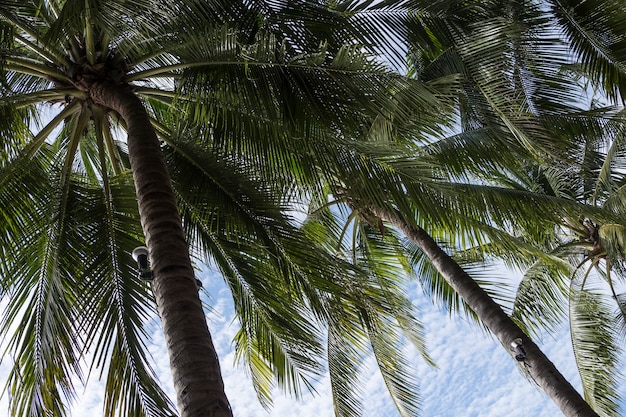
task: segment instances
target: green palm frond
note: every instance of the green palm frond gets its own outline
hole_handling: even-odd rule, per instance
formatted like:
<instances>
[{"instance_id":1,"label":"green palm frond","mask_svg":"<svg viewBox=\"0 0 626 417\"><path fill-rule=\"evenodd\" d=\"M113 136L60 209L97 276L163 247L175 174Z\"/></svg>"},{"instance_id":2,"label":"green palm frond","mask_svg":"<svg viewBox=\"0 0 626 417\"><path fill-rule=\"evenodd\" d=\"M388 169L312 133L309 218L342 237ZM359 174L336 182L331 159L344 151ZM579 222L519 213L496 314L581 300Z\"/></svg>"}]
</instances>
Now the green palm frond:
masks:
<instances>
[{"instance_id":1,"label":"green palm frond","mask_svg":"<svg viewBox=\"0 0 626 417\"><path fill-rule=\"evenodd\" d=\"M618 391L620 375L619 355L620 349L616 341L617 333L611 310L597 293L589 290L581 291L579 280L574 280L570 297L570 326L575 357L581 377L585 398L600 414L608 416L617 414L619 397Z\"/></svg>"},{"instance_id":2,"label":"green palm frond","mask_svg":"<svg viewBox=\"0 0 626 417\"><path fill-rule=\"evenodd\" d=\"M624 100L624 84L626 80L624 74L626 53L624 28L623 5L620 1L587 1L583 2L555 1L550 3L550 8L560 26L564 32L572 49L577 55L579 67L583 75L587 76L597 87L602 88L607 96L614 100Z\"/></svg>"},{"instance_id":3,"label":"green palm frond","mask_svg":"<svg viewBox=\"0 0 626 417\"><path fill-rule=\"evenodd\" d=\"M310 379L322 372L318 361L321 356L321 349L319 331L309 318L302 304L291 291L281 288L280 283L273 283L276 273L270 270L263 274L260 265L247 259L238 259L234 257L236 244L215 241L212 245L214 249L211 253L231 289L241 327L236 338L236 347L239 358L244 358L250 369L258 396L264 405L271 405L268 369L272 371L272 378L282 390L293 393L299 397L302 392L302 385L310 389Z\"/></svg>"},{"instance_id":4,"label":"green palm frond","mask_svg":"<svg viewBox=\"0 0 626 417\"><path fill-rule=\"evenodd\" d=\"M526 270L524 276L517 289L512 315L521 326L535 336L539 336L543 330L551 334L557 331L559 327L563 322L568 312L566 308L566 301L569 294L569 286L566 278L570 275L561 271L557 271L542 263L537 263Z\"/></svg>"},{"instance_id":5,"label":"green palm frond","mask_svg":"<svg viewBox=\"0 0 626 417\"><path fill-rule=\"evenodd\" d=\"M332 283L324 283L330 269L322 265L314 267L311 262L317 260L310 247L304 247L296 230L281 213L281 206L273 206L268 194L263 192L265 185L251 183L242 171L238 172L228 163L188 144L179 143L167 156L172 170L172 178L179 192L181 214L188 230L189 240L198 250L204 260L210 255L222 272L232 290L236 309L242 327L236 339L238 353L249 364L259 397L264 403L269 404L268 372L271 368L281 389L293 390L299 395L302 380L307 385L307 375L319 373L318 365L309 357L319 356L321 351L318 332L304 312L303 294L307 295L309 304L315 307L315 314L324 314L314 283L320 283L327 288ZM284 224L277 222L282 216Z\"/></svg>"},{"instance_id":6,"label":"green palm frond","mask_svg":"<svg viewBox=\"0 0 626 417\"><path fill-rule=\"evenodd\" d=\"M335 414L338 417L357 417L362 415L363 392L359 383L359 374L366 355L366 336L362 328L356 325L360 320L357 313L343 308L340 314L331 314L328 327L327 346L328 364L331 387L333 394ZM348 317L348 312L352 312L352 316Z\"/></svg>"},{"instance_id":7,"label":"green palm frond","mask_svg":"<svg viewBox=\"0 0 626 417\"><path fill-rule=\"evenodd\" d=\"M316 235L325 245L367 272L369 276L352 283L350 289L356 302L353 308L344 301L331 298L329 333L329 363L333 390L343 392L335 401L336 412L340 415L359 415L357 407L361 402L360 392L347 384L358 379L360 367L351 361L373 353L387 387L401 415L416 415L418 401L413 388L417 387L415 379L406 369L408 365L402 351L401 339L410 341L428 364L434 364L427 353L422 327L415 307L403 294L407 285L406 278L409 273L409 265L395 231L379 223L371 224L367 215L355 212L342 220L342 208L323 205L319 207L312 207L312 213L304 224L309 233L321 232ZM347 344L343 351L338 351L340 339ZM364 345L368 339L373 350L369 352ZM355 315L359 316L360 328L355 327ZM351 223L343 227L339 226L343 220ZM352 229L352 233L346 233L345 227ZM346 374L337 371L345 367ZM324 226L322 230L317 229L320 224Z\"/></svg>"},{"instance_id":8,"label":"green palm frond","mask_svg":"<svg viewBox=\"0 0 626 417\"><path fill-rule=\"evenodd\" d=\"M607 259L609 259L613 266L617 266L626 259L626 226L619 224L605 223L599 227L599 231L600 245L606 253Z\"/></svg>"},{"instance_id":9,"label":"green palm frond","mask_svg":"<svg viewBox=\"0 0 626 417\"><path fill-rule=\"evenodd\" d=\"M238 359L244 359L250 371L259 401L267 407L271 404L270 388L275 384L284 392L288 392L300 398L304 388L312 391L312 379L321 375L322 369L319 363L322 356L319 332L316 327L308 318L304 308L298 308L292 300L289 307L277 305L278 301L271 304L269 295L262 294L257 288L244 288L247 286L240 276L239 289L231 274L222 269L229 280L238 315L242 326L235 339ZM271 291L286 299L293 297L288 293L281 293L273 289Z\"/></svg>"},{"instance_id":10,"label":"green palm frond","mask_svg":"<svg viewBox=\"0 0 626 417\"><path fill-rule=\"evenodd\" d=\"M19 322L19 330L10 336L9 347L15 360L8 382L13 394L13 412L21 415L44 416L49 409L64 415L66 409L65 402L74 398L72 375L82 376L78 357L83 342L78 335L77 316L75 310L78 295L75 291L84 272L82 262L84 255L76 241L80 241L79 232L83 227L77 203L85 192L79 178L70 178L53 171L51 181L44 183L51 187L48 192L48 209L40 208L42 215L37 222L32 222L26 229L30 235L24 240L16 242L25 245L15 263L8 266L8 274L21 278L5 284L12 300L3 317L2 330L5 334ZM46 217L51 220L52 229L42 220Z\"/></svg>"},{"instance_id":11,"label":"green palm frond","mask_svg":"<svg viewBox=\"0 0 626 417\"><path fill-rule=\"evenodd\" d=\"M599 164L595 164L595 169L600 164L600 170L597 174L597 181L593 198L594 202L603 203L608 204L611 199L612 193L617 187L616 185L623 181L623 177L619 173L619 167L623 165L625 156L624 137L624 132L621 128L620 120L618 118L615 128L611 129L610 125L604 130L605 140L611 144L600 149L604 156ZM613 134L612 130L616 130ZM606 196L607 192L610 195Z\"/></svg>"},{"instance_id":12,"label":"green palm frond","mask_svg":"<svg viewBox=\"0 0 626 417\"><path fill-rule=\"evenodd\" d=\"M489 2L477 7L454 1L450 2L436 2L424 7L425 13L420 16L420 31L415 30L413 58L415 76L424 80L440 77L453 73L462 73L462 88L459 94L459 121L462 131L487 128L510 135L509 144L515 148L524 149L540 159L558 155L555 151L556 144L548 129L536 116L554 114L573 109L578 100L573 93L576 89L571 81L559 74L560 67L569 62L567 46L560 40L544 11L536 3L508 3L504 5L494 2Z\"/></svg>"},{"instance_id":13,"label":"green palm frond","mask_svg":"<svg viewBox=\"0 0 626 417\"><path fill-rule=\"evenodd\" d=\"M504 172L513 169L523 161L520 156L525 154L525 150L519 147L511 149L515 146L515 141L511 140L509 133L503 130L496 130L485 128L478 128L458 133L438 139L418 150L428 155L436 161L433 168L441 168L438 173L442 177L464 180L483 177L494 172Z\"/></svg>"},{"instance_id":14,"label":"green palm frond","mask_svg":"<svg viewBox=\"0 0 626 417\"><path fill-rule=\"evenodd\" d=\"M361 223L358 237L360 257L355 261L359 265L365 264L369 272L375 276L378 285L385 301L385 309L380 311L388 311L389 316L397 321L398 328L406 339L411 342L427 363L435 365L427 351L423 329L418 317L418 311L411 301L403 294L408 286L408 279L411 275L411 266L403 250L402 240L393 229L388 227L381 229L380 223L375 227Z\"/></svg>"},{"instance_id":15,"label":"green palm frond","mask_svg":"<svg viewBox=\"0 0 626 417\"><path fill-rule=\"evenodd\" d=\"M420 400L417 394L418 390L418 384L410 365L401 353L400 334L389 331L389 323L379 322L369 323L368 333L376 360L384 381L401 416L414 416L419 414Z\"/></svg>"},{"instance_id":16,"label":"green palm frond","mask_svg":"<svg viewBox=\"0 0 626 417\"><path fill-rule=\"evenodd\" d=\"M150 356L146 344L150 337L147 327L156 313L153 298L148 287L137 275L134 262L130 256L132 249L141 244L141 232L130 174L126 173L118 177L102 178L101 186L93 188L88 208L91 216L93 229L89 244L89 280L85 282L82 291L84 295L83 308L80 312L80 322L87 333L86 344L93 354L92 369L100 368L101 376L106 372L106 383L107 387L104 404L104 414L109 415L160 416L170 415L175 408L159 386L154 370L150 366Z\"/></svg>"},{"instance_id":17,"label":"green palm frond","mask_svg":"<svg viewBox=\"0 0 626 417\"><path fill-rule=\"evenodd\" d=\"M0 166L4 168L19 155L16 149L23 147L30 133L26 120L28 120L28 112L23 110L17 109L9 103L0 105L0 136L2 147L0 150Z\"/></svg>"},{"instance_id":18,"label":"green palm frond","mask_svg":"<svg viewBox=\"0 0 626 417\"><path fill-rule=\"evenodd\" d=\"M626 339L626 294L620 293L615 296L615 300L618 305L618 309L617 320L619 327L619 334L622 341Z\"/></svg>"}]
</instances>

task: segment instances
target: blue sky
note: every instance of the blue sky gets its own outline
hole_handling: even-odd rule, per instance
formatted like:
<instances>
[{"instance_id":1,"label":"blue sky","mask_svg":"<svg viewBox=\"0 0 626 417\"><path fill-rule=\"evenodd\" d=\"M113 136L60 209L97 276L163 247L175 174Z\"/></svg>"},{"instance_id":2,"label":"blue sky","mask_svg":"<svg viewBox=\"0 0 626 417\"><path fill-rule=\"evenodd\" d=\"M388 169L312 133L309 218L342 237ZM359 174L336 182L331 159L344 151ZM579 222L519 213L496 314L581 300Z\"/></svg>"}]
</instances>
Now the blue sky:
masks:
<instances>
[{"instance_id":1,"label":"blue sky","mask_svg":"<svg viewBox=\"0 0 626 417\"><path fill-rule=\"evenodd\" d=\"M434 368L424 363L416 352L406 349L420 380L423 417L502 417L516 415L535 417L554 417L562 414L551 400L521 375L515 363L495 339L486 334L480 327L459 317L450 317L448 313L436 307L414 287L410 288L424 324L429 351L438 366ZM332 416L332 403L328 381L323 377L317 385L315 395L308 395L299 401L276 392L274 407L269 413L259 405L250 381L242 367L235 367L231 341L237 329L228 292L220 277L205 271L200 275L211 295L212 310L206 315L220 358L227 393L236 417L319 417ZM395 410L373 363L368 363L362 379L366 399L364 417L394 417L399 415ZM570 347L568 333L564 330L557 340L547 338L539 343L542 348L561 371L576 386L580 385ZM80 394L78 402L73 407L73 416L102 416L101 383L94 379ZM172 393L168 361L160 328L155 326L150 347L156 369L167 390ZM0 417L7 408L0 404ZM0 373L7 369L3 364Z\"/></svg>"}]
</instances>

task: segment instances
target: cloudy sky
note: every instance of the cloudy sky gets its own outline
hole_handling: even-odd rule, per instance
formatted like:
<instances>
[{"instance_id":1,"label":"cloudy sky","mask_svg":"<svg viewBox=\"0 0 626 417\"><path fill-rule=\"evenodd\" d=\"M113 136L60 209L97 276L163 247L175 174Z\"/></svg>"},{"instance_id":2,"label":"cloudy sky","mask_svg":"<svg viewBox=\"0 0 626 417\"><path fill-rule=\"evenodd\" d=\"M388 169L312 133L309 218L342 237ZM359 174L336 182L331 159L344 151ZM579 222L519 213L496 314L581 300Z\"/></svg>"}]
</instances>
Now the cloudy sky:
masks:
<instances>
[{"instance_id":1,"label":"cloudy sky","mask_svg":"<svg viewBox=\"0 0 626 417\"><path fill-rule=\"evenodd\" d=\"M478 326L458 317L452 318L444 311L437 308L427 299L419 294L419 288L410 289L415 295L415 302L419 307L422 321L425 325L428 348L438 367L434 368L424 363L415 352L408 351L420 380L423 417L505 417L516 415L535 417L552 417L561 415L557 407L540 391L532 385L520 374L514 361L494 339L484 333ZM319 417L332 415L332 404L328 381L322 378L316 387L317 393L298 400L277 393L272 411L268 412L259 405L249 379L243 369L233 367L234 359L231 341L237 329L232 318L232 308L227 291L220 278L205 272L202 277L206 287L211 292L213 309L207 316L221 362L227 393L236 417ZM370 417L394 417L398 415L385 391L385 387L372 362L362 378L366 401L364 415ZM568 344L569 337L565 330L559 340L545 339L540 344L544 351L571 382L579 386L571 351ZM101 384L94 380L82 393L73 410L73 416L98 416L102 413ZM159 375L167 389L172 393L167 358L160 329L155 327L151 349ZM4 417L6 406L0 405L0 416Z\"/></svg>"}]
</instances>

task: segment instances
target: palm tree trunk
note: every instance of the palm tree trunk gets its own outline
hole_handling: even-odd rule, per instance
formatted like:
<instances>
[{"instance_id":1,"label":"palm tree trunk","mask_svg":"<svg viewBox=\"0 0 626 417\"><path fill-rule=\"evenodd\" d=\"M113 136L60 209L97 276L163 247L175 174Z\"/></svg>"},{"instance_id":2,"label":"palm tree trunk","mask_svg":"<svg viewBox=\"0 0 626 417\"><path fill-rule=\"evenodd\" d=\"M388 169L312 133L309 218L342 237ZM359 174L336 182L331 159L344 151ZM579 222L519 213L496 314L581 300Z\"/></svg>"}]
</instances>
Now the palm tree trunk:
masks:
<instances>
[{"instance_id":1,"label":"palm tree trunk","mask_svg":"<svg viewBox=\"0 0 626 417\"><path fill-rule=\"evenodd\" d=\"M507 350L515 357L516 353L512 347L521 338L521 347L525 352L525 358L515 358L522 361L525 368L532 378L556 404L566 417L598 417L597 413L587 404L578 392L562 375L555 366L538 347L482 288L444 251L431 236L422 229L409 223L397 211L385 210L378 208L369 208L378 218L384 219L400 230L425 253L441 275L498 339Z\"/></svg>"},{"instance_id":2,"label":"palm tree trunk","mask_svg":"<svg viewBox=\"0 0 626 417\"><path fill-rule=\"evenodd\" d=\"M209 332L199 296L179 213L170 180L157 137L142 102L128 87L101 83L91 87L90 96L94 103L117 111L127 124L127 141L142 226L150 254L151 266L154 278L153 289L165 336L179 409L182 417L232 417L232 412L225 393L218 358Z\"/></svg>"}]
</instances>

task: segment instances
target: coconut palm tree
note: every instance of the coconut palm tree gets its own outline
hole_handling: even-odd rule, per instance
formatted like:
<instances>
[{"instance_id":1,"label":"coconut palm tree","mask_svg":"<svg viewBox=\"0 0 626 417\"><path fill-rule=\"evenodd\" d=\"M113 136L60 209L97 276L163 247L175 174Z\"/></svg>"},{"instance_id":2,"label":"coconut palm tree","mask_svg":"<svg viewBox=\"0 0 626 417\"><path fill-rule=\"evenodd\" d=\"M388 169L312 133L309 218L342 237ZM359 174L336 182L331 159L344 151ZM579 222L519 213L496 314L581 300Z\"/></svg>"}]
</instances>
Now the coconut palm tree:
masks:
<instances>
[{"instance_id":1,"label":"coconut palm tree","mask_svg":"<svg viewBox=\"0 0 626 417\"><path fill-rule=\"evenodd\" d=\"M402 192L410 195L410 179L421 178L413 196L413 208L389 189L391 206L385 206L385 199L371 194L359 195L359 189L344 183L330 193L348 200L354 209L375 229L384 230L386 221L405 233L430 259L448 282L439 286L442 292L452 303L451 287L463 300L471 300L473 312L495 329L510 329L497 336L506 348L518 339L527 344L523 326L516 324L459 267L423 229L446 230L441 237L449 241L460 235L467 241L480 236L501 254L506 251L519 252L518 244L528 251L528 243L491 228L494 222L505 228L534 230L533 240L545 245L547 237L554 237L554 222L561 222L567 211L593 213L593 208L572 206L561 194L561 207L554 201L541 209L550 213L541 219L530 209L526 226L518 216L523 210L519 200L509 198L518 191L480 189L470 182L501 181L508 173L525 168L530 161L540 166L557 166L568 173L569 168L558 164L561 158L571 162L577 150L577 141L563 122L581 116L577 97L584 93L568 76L573 74L603 88L607 97L619 98L623 90L623 6L618 2L549 2L548 6L539 2L470 2L436 1L426 3L412 2L416 18L409 34L413 47L410 54L414 76L422 80L457 73L463 74L463 88L459 98L460 124L464 131L449 140L436 143L425 150L447 163L440 172L454 181L469 179L470 184L458 184L446 187L449 194L464 193L465 205L453 199L443 203L445 192L429 199L424 173L416 170L404 176ZM615 368L615 357L609 354L612 344L608 330L612 322L602 310L578 308L577 314L594 314L608 318L604 325L594 329L604 334L606 343L598 346L599 360L585 374L586 397L598 412L610 415L615 412L615 380L610 375ZM532 379L549 390L563 381L573 400L554 397L566 415L596 415L565 380L551 381L535 374ZM599 244L595 223L587 221L577 227L588 244ZM527 369L532 371L551 368L544 357ZM596 213L589 216L615 220L615 213ZM553 263L555 253L547 257L532 249L533 254ZM528 201L541 200L541 196L521 193ZM581 358L588 352L583 341L577 356ZM616 226L603 229L618 237ZM473 225L468 231L460 224L460 219ZM602 372L592 371L600 361L604 368ZM603 255L605 251L597 247L591 253ZM612 239L617 242L613 251L620 253L619 239ZM492 311L498 322L492 322L487 311ZM412 158L409 163L416 165L420 162ZM543 287L549 295L555 290ZM508 205L512 210L499 211ZM500 207L492 205L498 198ZM538 306L530 302L530 310ZM538 295L535 287L531 296ZM454 215L438 214L445 211Z\"/></svg>"},{"instance_id":2,"label":"coconut palm tree","mask_svg":"<svg viewBox=\"0 0 626 417\"><path fill-rule=\"evenodd\" d=\"M558 274L553 273L548 281L544 269L555 270L544 265L536 265L528 270L527 277L520 288L519 301L524 301L534 290L528 287L544 288L554 291L561 286L570 287L562 296L554 299L568 300L569 306L565 314L559 309L552 310L557 315L545 314L550 319L569 317L573 346L587 400L608 415L615 415L619 398L619 366L619 353L621 349L618 330L624 328L624 298L621 283L623 274L623 208L621 193L623 178L620 166L623 153L623 105L626 94L625 50L626 30L624 26L626 11L622 3L589 1L580 3L566 1L550 2L550 9L576 56L576 61L567 67L593 95L589 100L590 114L601 116L584 125L583 135L577 131L574 163L566 173L557 174L549 170L540 170L535 177L547 179L540 191L551 194L564 195L593 207L601 208L610 214L610 218L581 214L563 220L559 227L565 235L551 250L571 263L572 267ZM517 312L531 324L537 315L529 313L533 306L525 310L519 302ZM548 304L542 296L535 305L543 310ZM618 111L610 110L611 105L621 106Z\"/></svg>"},{"instance_id":3,"label":"coconut palm tree","mask_svg":"<svg viewBox=\"0 0 626 417\"><path fill-rule=\"evenodd\" d=\"M519 324L528 332L544 326L551 330L552 324L563 318L568 301L573 345L583 382L586 400L602 415L616 415L618 399L618 344L616 337L623 308L615 278L619 269L621 216L619 204L609 204L604 213L586 211L602 207L605 201L617 201L606 196L616 191L613 184L619 183L620 175L609 167L617 165L614 159L620 155L622 118L616 109L599 109L583 112L586 92L596 91L595 102L624 104L624 5L619 2L530 1L526 2L499 2L490 18L480 22L472 17L494 6L488 2L483 9L466 7L457 20L435 15L425 20L427 28L455 28L435 42L428 36L415 37L417 45L414 60L422 77L447 71L463 71L467 76L467 88L463 98L462 122L474 133L476 126L482 130L505 125L515 140L508 142L512 148L497 148L497 142L479 143L480 137L474 134L459 136L460 146L444 142L433 150L453 163L451 172L490 182L489 174L500 172L498 182L507 186L574 200L587 204L564 217L548 222L541 238L545 251L554 258L544 257L531 268L521 284L514 311L516 320L526 318L526 324ZM584 266L583 260L595 266L601 265L608 286L605 291L617 301L614 313L593 287L592 280L575 268ZM508 159L498 162L494 156L510 152L514 148L518 158L522 147L533 153L535 161L522 157L515 161ZM529 142L532 132L554 126L551 141ZM505 258L518 251L511 246L506 255L493 239L484 248L491 246L496 254ZM454 162L459 151L469 156L478 168ZM488 33L492 39L503 39L505 48L497 48L498 42L476 42L482 33ZM541 118L516 118L513 113L519 109ZM439 2L436 7L442 12L453 11L451 2ZM555 229L577 237L575 242L555 233ZM517 169L523 179L519 183L509 180ZM470 31L465 31L451 22L470 23ZM537 225L533 225L525 230L536 235ZM507 60L497 55L508 48ZM568 267L561 259L569 259L575 267ZM608 252L614 253L614 259L604 261ZM578 80L583 88L576 88L572 80ZM484 152L469 152L474 147ZM529 266L527 259L519 265ZM543 73L550 76L532 77Z\"/></svg>"},{"instance_id":4,"label":"coconut palm tree","mask_svg":"<svg viewBox=\"0 0 626 417\"><path fill-rule=\"evenodd\" d=\"M455 2L442 2L423 6L419 23L423 30L414 32L416 45L413 57L416 66L415 76L421 79L457 72L464 73L465 88L460 98L461 124L466 131L441 146L438 142L427 151L444 158L448 164L442 171L453 179L468 178L472 181L484 181L497 170L513 171L532 159L544 164L551 163L572 149L572 141L554 142L555 138L562 136L550 130L558 118L576 109L575 96L581 91L569 80L558 74L569 63L568 44L552 36L554 15L532 3L510 2L510 8L488 3L475 8L454 7ZM471 184L447 185L447 192L453 195L452 187L464 193L465 205L454 199L442 204L445 192L430 200L424 180L429 177L415 171L403 178L421 178L420 187L415 189L413 208L394 195L394 202L389 208L380 197L372 203L372 195L359 195L359 190L345 184L331 193L349 199L351 205L375 228L384 229L384 220L403 231L430 259L447 282L443 291L449 295L451 287L494 332L506 348L519 342L530 344L522 328L511 320L502 310L441 248L422 228L436 229L434 225L449 231L442 236L448 240L461 234L467 240L486 232L493 246L512 248L513 242L524 243L478 224L476 218L489 224L497 223L507 229L519 218L520 201L508 198L502 200L499 209L491 204L504 195L513 196L514 192L503 190L499 195ZM566 415L597 415L562 377L552 381L549 372L543 375L533 374L532 378L548 391L562 383L568 395L562 396L554 392L554 398ZM545 227L553 228L548 216L557 222L565 207L550 204L542 209L551 213L542 220L529 210L527 219L535 219ZM533 344L523 361L538 361L526 369L532 371L554 368L541 353L537 357ZM472 223L473 231L458 230L462 218ZM606 412L604 405L588 396L599 412ZM596 397L611 397L612 393L600 388ZM402 192L410 194L409 181L404 179ZM432 214L446 211L455 214L451 216ZM529 201L542 198L526 194ZM554 7L564 13L564 6L559 4ZM428 203L440 206L439 210L428 207ZM537 228L537 224L531 221L527 226ZM614 385L609 378L604 387ZM595 382L604 377L596 373ZM566 201L561 201L567 208L572 206ZM508 205L512 210L499 211ZM414 158L410 163L419 164Z\"/></svg>"},{"instance_id":5,"label":"coconut palm tree","mask_svg":"<svg viewBox=\"0 0 626 417\"><path fill-rule=\"evenodd\" d=\"M388 106L386 91L405 98L407 111L439 107L444 92L386 71L354 45L343 46L356 32L334 24L345 21L345 16L315 2L303 11L263 2L84 2L80 1L24 2L0 1L2 92L2 167L3 218L2 265L3 293L11 299L3 318L3 332L14 332L8 343L15 360L11 373L12 412L17 415L66 414L66 400L74 397L74 377L83 378L81 363L85 354L93 355L92 368L108 365L105 412L129 415L168 415L172 407L156 383L145 354L145 322L152 312L149 300L154 297L167 342L181 415L231 415L223 389L218 362L202 310L188 246L211 255L229 280L242 321L238 342L247 358L257 358L256 381L262 398L267 396L267 377L273 373L284 386L294 387L306 372L315 372L319 341L310 316L324 317L328 308L327 293L347 304L346 314L353 314L359 297L345 292L338 277L354 278L359 272L316 249L291 224L277 190L288 192L289 180L306 181L325 164L295 166L290 141L300 141L299 152L328 152L327 166L341 161L341 150L327 141L363 128L363 121ZM150 252L151 288L136 279L128 252L145 241ZM391 302L369 297L370 316ZM177 125L195 139L177 141ZM208 181L198 184L190 181L189 171ZM126 131L126 141L120 141L115 131ZM276 302L276 294L289 299L291 303ZM214 153L196 152L210 145ZM433 112L423 111L425 118L434 118ZM412 408L411 395L403 403Z\"/></svg>"},{"instance_id":6,"label":"coconut palm tree","mask_svg":"<svg viewBox=\"0 0 626 417\"><path fill-rule=\"evenodd\" d=\"M624 99L624 42L626 35L624 31L625 11L622 2L590 2L548 1L533 9L537 2L517 2L517 17L535 14L535 24L528 20L520 27L534 34L545 32L543 47L553 48L554 59L535 60L545 68L552 66L567 78L580 81L579 98L569 102L580 108L561 118L554 107L542 114L555 128L551 138L565 137L565 148L544 147L555 159L540 157L531 169L524 161L520 167L513 163L499 166L502 171L510 173L518 169L517 182L506 175L499 176L506 186L570 199L586 204L588 208L604 208L604 213L586 211L583 207L560 219L556 218L543 238L551 237L544 248L547 253L572 263L572 267L554 259L544 258L535 264L519 263L529 271L520 285L513 316L529 333L544 327L550 332L565 317L569 318L574 352L579 368L586 400L602 415L616 415L619 399L619 346L616 330L622 327L623 307L615 275L619 276L621 245L620 241L622 216L616 184L621 180L617 167L621 152L623 121L620 106ZM589 274L592 266L599 267L607 288L603 290L595 288ZM602 294L605 290L613 299L609 304ZM561 106L567 95L553 102ZM589 101L594 108L583 112ZM595 93L591 99L585 98L591 90ZM481 81L479 73L473 80ZM550 36L559 42L549 42Z\"/></svg>"}]
</instances>

